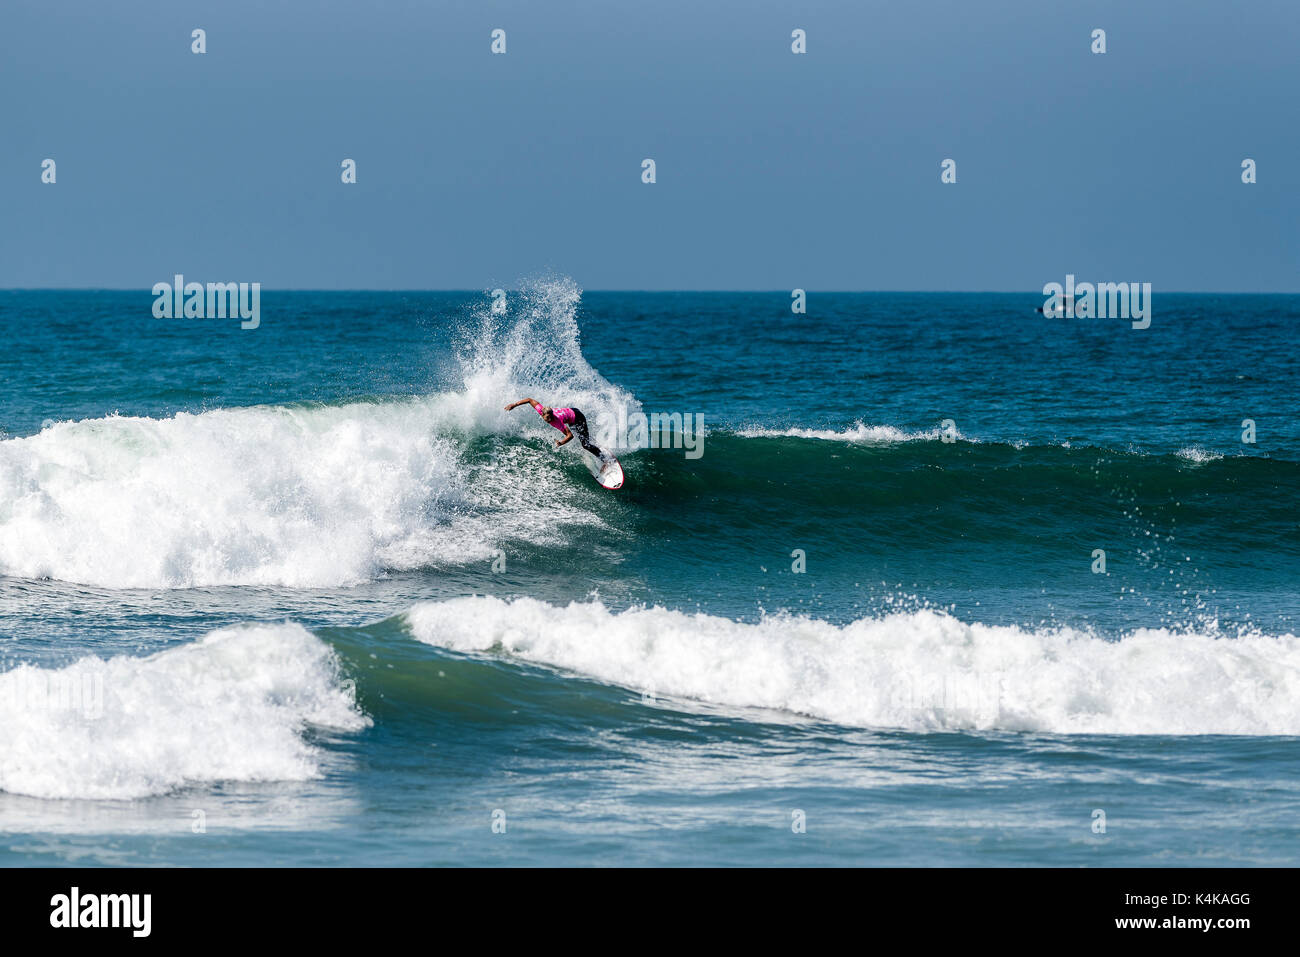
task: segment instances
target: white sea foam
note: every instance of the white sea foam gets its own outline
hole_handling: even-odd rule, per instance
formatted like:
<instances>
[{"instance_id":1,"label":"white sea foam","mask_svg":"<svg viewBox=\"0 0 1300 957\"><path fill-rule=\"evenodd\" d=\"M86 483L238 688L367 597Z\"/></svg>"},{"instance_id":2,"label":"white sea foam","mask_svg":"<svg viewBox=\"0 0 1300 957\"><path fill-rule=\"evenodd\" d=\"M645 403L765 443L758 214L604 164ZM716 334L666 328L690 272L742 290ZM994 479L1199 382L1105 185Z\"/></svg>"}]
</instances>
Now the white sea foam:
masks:
<instances>
[{"instance_id":1,"label":"white sea foam","mask_svg":"<svg viewBox=\"0 0 1300 957\"><path fill-rule=\"evenodd\" d=\"M489 560L496 549L509 542L556 544L564 525L601 523L600 517L576 504L562 453L550 447L551 430L530 410L503 411L505 403L529 393L548 403L578 405L597 417L621 406L637 409L635 399L606 382L582 359L574 316L579 292L570 282L556 281L529 288L514 316L491 316L462 346L463 381L452 391L405 400L324 406L234 408L160 419L123 416L54 424L33 436L0 442L0 574L118 587L174 587L246 584L329 587L369 581L387 570ZM524 443L499 443L489 457L470 447L483 434L515 437Z\"/></svg>"},{"instance_id":2,"label":"white sea foam","mask_svg":"<svg viewBox=\"0 0 1300 957\"><path fill-rule=\"evenodd\" d=\"M406 617L418 640L463 652L501 651L525 660L565 669L639 691L726 706L780 710L852 726L922 730L1002 730L1058 733L1300 735L1300 639L1293 635L1232 637L1144 628L1115 641L1068 629L1033 630L965 623L943 612L926 610L861 620L842 626L804 617L772 616L754 624L654 608L611 612L598 602L556 608L528 597L509 602L488 596L416 605Z\"/></svg>"},{"instance_id":3,"label":"white sea foam","mask_svg":"<svg viewBox=\"0 0 1300 957\"><path fill-rule=\"evenodd\" d=\"M339 678L336 659L329 647L299 625L223 628L198 642L145 657L85 658L62 669L40 669L25 664L0 676L0 791L46 798L126 799L161 794L191 784L212 782L305 780L319 774L321 753L302 738L307 726L347 731L364 729L370 720L357 710L352 688Z\"/></svg>"},{"instance_id":4,"label":"white sea foam","mask_svg":"<svg viewBox=\"0 0 1300 957\"><path fill-rule=\"evenodd\" d=\"M888 444L913 441L941 441L947 433L955 440L970 441L959 432L946 433L940 429L909 431L886 425L867 425L859 421L851 427L843 430L798 428L776 429L757 427L750 427L739 430L736 434L746 437L792 437L865 444Z\"/></svg>"}]
</instances>

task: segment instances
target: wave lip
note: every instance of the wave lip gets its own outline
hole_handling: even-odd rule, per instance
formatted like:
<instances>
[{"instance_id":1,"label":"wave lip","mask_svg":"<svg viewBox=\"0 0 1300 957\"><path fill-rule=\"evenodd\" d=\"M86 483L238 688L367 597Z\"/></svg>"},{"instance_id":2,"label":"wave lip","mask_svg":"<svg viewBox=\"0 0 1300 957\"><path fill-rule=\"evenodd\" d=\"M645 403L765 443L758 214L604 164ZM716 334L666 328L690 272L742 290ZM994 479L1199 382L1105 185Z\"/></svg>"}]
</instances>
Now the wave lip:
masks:
<instances>
[{"instance_id":1,"label":"wave lip","mask_svg":"<svg viewBox=\"0 0 1300 957\"><path fill-rule=\"evenodd\" d=\"M353 688L340 680L336 657L327 645L298 624L235 627L212 632L198 642L145 657L86 658L58 670L22 665L0 676L0 791L45 798L130 799L162 794L187 785L220 781L267 781L304 780L318 775L321 753L302 736L308 727L357 732L371 723L357 708Z\"/></svg>"},{"instance_id":2,"label":"wave lip","mask_svg":"<svg viewBox=\"0 0 1300 957\"><path fill-rule=\"evenodd\" d=\"M416 605L405 617L417 640L462 652L500 651L530 662L569 670L639 691L733 707L778 710L850 726L925 731L1016 731L1070 734L1157 734L1300 735L1300 640L1295 635L1222 637L1144 628L1114 642L1069 628L1039 630L965 623L943 612L927 610L837 625L814 619L781 615L750 624L705 614L687 614L656 607L613 612L597 601L558 608L530 598L473 597Z\"/></svg>"}]
</instances>

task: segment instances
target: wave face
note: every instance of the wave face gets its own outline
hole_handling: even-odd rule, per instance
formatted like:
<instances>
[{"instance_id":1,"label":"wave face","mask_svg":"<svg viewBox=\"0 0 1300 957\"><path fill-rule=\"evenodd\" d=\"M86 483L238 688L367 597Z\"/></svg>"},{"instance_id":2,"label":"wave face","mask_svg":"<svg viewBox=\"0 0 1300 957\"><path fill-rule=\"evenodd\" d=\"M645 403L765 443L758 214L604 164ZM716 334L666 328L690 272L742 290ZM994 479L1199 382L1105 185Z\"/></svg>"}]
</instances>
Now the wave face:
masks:
<instances>
[{"instance_id":1,"label":"wave face","mask_svg":"<svg viewBox=\"0 0 1300 957\"><path fill-rule=\"evenodd\" d=\"M765 709L812 717L848 726L926 731L1010 731L1067 734L1300 735L1300 640L1295 635L1226 637L1143 628L1115 642L1072 629L1032 630L965 623L942 612L928 610L860 620L841 627L811 618L780 615L750 625L714 616L648 608L613 612L597 601L556 607L535 600L476 597L416 605L406 616L410 630L419 641L460 652L500 652L527 662L560 668L638 691L731 707Z\"/></svg>"},{"instance_id":2,"label":"wave face","mask_svg":"<svg viewBox=\"0 0 1300 957\"><path fill-rule=\"evenodd\" d=\"M327 645L300 626L288 625L231 628L212 632L198 642L145 657L86 658L58 670L23 665L0 675L0 791L46 798L129 799L161 794L189 785L206 782L303 780L319 775L321 752L303 738L307 727L356 732L371 722L356 709L353 690L339 678L336 656Z\"/></svg>"},{"instance_id":3,"label":"wave face","mask_svg":"<svg viewBox=\"0 0 1300 957\"><path fill-rule=\"evenodd\" d=\"M388 571L487 559L504 543L557 544L556 526L602 523L597 514L573 503L577 461L544 454L536 416L528 410L503 411L504 402L528 394L586 409L589 418L600 422L619 406L637 410L635 399L605 381L582 359L575 316L580 291L568 280L554 280L528 288L514 318L495 316L488 307L462 335L458 356L463 380L452 390L400 401L223 409L162 419L119 416L49 425L37 435L0 442L0 574L123 588L225 585L341 586L365 582Z\"/></svg>"},{"instance_id":4,"label":"wave face","mask_svg":"<svg viewBox=\"0 0 1300 957\"><path fill-rule=\"evenodd\" d=\"M854 582L947 579L961 582L961 592L988 599L991 586L1052 584L1083 593L1102 579L1077 575L1095 548L1106 549L1114 584L1137 589L1145 599L1175 587L1192 602L1215 587L1256 591L1266 586L1281 611L1300 570L1300 532L1294 520L1294 503L1300 495L1300 463L1236 454L1214 458L1045 444L1024 446L933 437L865 427L847 432L812 435L709 433L703 456L694 462L661 453L638 478L630 495L655 507L652 526L677 541L696 536L701 565L722 554L730 567L779 566L793 548L804 548L821 583L833 576L838 588L852 588ZM709 543L695 529L704 520L715 531Z\"/></svg>"}]
</instances>

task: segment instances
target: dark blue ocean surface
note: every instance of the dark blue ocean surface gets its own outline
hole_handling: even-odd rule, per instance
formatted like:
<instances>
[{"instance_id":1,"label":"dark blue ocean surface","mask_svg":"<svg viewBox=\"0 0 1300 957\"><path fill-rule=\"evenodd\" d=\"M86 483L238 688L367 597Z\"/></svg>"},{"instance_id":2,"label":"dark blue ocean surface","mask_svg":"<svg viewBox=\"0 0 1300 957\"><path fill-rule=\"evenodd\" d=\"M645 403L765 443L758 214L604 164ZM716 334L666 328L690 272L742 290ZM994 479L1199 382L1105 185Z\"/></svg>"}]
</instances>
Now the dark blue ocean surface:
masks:
<instances>
[{"instance_id":1,"label":"dark blue ocean surface","mask_svg":"<svg viewBox=\"0 0 1300 957\"><path fill-rule=\"evenodd\" d=\"M1158 294L1145 330L1124 319L1044 318L1037 294L809 294L807 315L791 314L789 293L583 293L563 277L512 290L499 312L488 293L263 293L256 330L231 319L155 319L148 291L0 291L0 706L0 863L157 863L1294 864L1300 857L1297 739L1300 734L1300 391L1294 387L1300 296ZM522 396L580 409L628 474L617 493L596 487L578 449L527 408L502 409Z\"/></svg>"}]
</instances>

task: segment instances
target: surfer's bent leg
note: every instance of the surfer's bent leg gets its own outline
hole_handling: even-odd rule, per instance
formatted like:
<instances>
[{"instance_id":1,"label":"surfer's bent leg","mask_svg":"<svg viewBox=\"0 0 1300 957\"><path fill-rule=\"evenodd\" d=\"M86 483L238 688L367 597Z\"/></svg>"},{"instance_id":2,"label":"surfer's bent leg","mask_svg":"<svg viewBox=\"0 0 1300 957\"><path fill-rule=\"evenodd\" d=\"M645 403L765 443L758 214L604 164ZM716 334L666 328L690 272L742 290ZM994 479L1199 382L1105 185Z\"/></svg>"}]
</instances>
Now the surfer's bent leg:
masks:
<instances>
[{"instance_id":1,"label":"surfer's bent leg","mask_svg":"<svg viewBox=\"0 0 1300 957\"><path fill-rule=\"evenodd\" d=\"M578 439L583 448L599 458L604 458L604 453L590 441L585 416L578 410L574 409L575 420L570 430Z\"/></svg>"}]
</instances>

